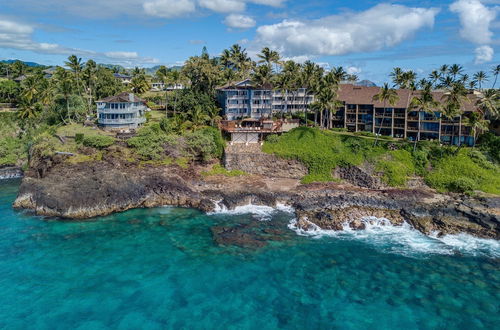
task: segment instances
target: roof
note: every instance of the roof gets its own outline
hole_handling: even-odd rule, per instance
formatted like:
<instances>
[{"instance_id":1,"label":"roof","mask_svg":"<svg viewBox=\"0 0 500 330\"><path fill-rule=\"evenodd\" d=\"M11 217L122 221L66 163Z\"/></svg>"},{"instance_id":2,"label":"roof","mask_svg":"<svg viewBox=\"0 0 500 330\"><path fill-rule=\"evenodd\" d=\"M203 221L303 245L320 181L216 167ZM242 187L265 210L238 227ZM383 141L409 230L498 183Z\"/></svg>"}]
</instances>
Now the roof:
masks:
<instances>
[{"instance_id":1,"label":"roof","mask_svg":"<svg viewBox=\"0 0 500 330\"><path fill-rule=\"evenodd\" d=\"M97 102L110 103L129 103L133 102L138 103L144 103L145 101L131 93L130 93L125 92L120 94L113 96L108 97L97 101Z\"/></svg>"},{"instance_id":2,"label":"roof","mask_svg":"<svg viewBox=\"0 0 500 330\"><path fill-rule=\"evenodd\" d=\"M131 77L131 76L118 73L115 73L113 74L115 78L130 79Z\"/></svg>"},{"instance_id":3,"label":"roof","mask_svg":"<svg viewBox=\"0 0 500 330\"><path fill-rule=\"evenodd\" d=\"M379 87L374 87L358 86L350 84L341 84L339 90L338 95L340 100L348 104L365 104L380 108L384 106L383 102L377 101L373 101L373 97L380 92L381 88ZM407 108L412 98L419 95L419 91L412 91L408 89L396 89L399 99L394 106L386 105L387 107L402 108ZM466 97L470 100L462 104L462 111L474 111L476 108L475 104L478 98L475 94L470 94ZM445 96L446 92L442 91L433 91L433 95L435 100L441 103L445 103Z\"/></svg>"}]
</instances>

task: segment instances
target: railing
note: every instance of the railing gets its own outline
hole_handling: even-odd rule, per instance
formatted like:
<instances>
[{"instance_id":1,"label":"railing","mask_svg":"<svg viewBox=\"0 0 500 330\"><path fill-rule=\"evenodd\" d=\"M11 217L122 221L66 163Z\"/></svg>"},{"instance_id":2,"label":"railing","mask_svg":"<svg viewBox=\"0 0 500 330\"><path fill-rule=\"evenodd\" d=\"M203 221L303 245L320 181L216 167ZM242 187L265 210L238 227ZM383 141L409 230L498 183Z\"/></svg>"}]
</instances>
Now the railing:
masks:
<instances>
[{"instance_id":1,"label":"railing","mask_svg":"<svg viewBox=\"0 0 500 330\"><path fill-rule=\"evenodd\" d=\"M405 114L394 114L394 117L397 118L405 118Z\"/></svg>"},{"instance_id":2,"label":"railing","mask_svg":"<svg viewBox=\"0 0 500 330\"><path fill-rule=\"evenodd\" d=\"M99 113L131 113L141 111L146 111L147 107L143 106L130 106L123 109L119 109L103 108L99 108L97 109Z\"/></svg>"},{"instance_id":3,"label":"railing","mask_svg":"<svg viewBox=\"0 0 500 330\"><path fill-rule=\"evenodd\" d=\"M146 120L145 118L131 118L129 119L100 119L98 120L99 124L141 124L147 121Z\"/></svg>"},{"instance_id":4,"label":"railing","mask_svg":"<svg viewBox=\"0 0 500 330\"><path fill-rule=\"evenodd\" d=\"M406 119L409 121L417 121L420 119L417 117L410 117L410 116Z\"/></svg>"}]
</instances>

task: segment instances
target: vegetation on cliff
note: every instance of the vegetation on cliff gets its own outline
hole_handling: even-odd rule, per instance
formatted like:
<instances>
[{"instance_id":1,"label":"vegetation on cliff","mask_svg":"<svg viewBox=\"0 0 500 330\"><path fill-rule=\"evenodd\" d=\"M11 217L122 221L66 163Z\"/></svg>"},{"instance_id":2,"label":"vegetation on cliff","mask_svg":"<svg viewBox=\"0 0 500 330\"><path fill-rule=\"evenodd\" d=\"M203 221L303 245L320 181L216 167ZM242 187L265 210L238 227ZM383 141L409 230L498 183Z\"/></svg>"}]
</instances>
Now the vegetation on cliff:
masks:
<instances>
[{"instance_id":1,"label":"vegetation on cliff","mask_svg":"<svg viewBox=\"0 0 500 330\"><path fill-rule=\"evenodd\" d=\"M268 153L272 153L284 158L300 160L308 167L309 174L301 180L305 183L320 181L334 181L332 174L335 167L362 166L373 169L373 174L379 176L384 183L396 187L405 187L411 177L420 176L425 178L426 183L442 192L453 192L470 193L476 190L500 195L500 168L493 158L476 149L439 146L435 143L427 142L420 143L415 151L412 143L400 141L383 141L374 147L372 140L366 138L341 134L331 131L324 131L314 128L300 127L278 137L273 137L264 143L263 150Z\"/></svg>"}]
</instances>

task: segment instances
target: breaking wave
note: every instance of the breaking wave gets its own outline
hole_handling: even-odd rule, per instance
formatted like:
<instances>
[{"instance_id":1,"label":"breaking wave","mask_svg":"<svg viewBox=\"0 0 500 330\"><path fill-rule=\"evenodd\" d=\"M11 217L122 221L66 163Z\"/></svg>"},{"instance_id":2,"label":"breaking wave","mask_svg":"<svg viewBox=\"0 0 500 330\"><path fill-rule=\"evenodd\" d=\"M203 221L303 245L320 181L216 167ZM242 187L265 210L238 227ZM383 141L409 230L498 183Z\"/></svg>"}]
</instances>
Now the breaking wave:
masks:
<instances>
[{"instance_id":1,"label":"breaking wave","mask_svg":"<svg viewBox=\"0 0 500 330\"><path fill-rule=\"evenodd\" d=\"M275 213L277 212L294 213L294 209L288 205L278 203L276 207L272 207L263 205L258 205L250 204L239 206L233 209L228 209L225 205L220 202L218 202L214 211L209 213L209 215L223 214L226 215L237 215L250 214L254 216L259 220L266 221L270 221Z\"/></svg>"},{"instance_id":2,"label":"breaking wave","mask_svg":"<svg viewBox=\"0 0 500 330\"><path fill-rule=\"evenodd\" d=\"M342 231L324 230L311 222L309 230L304 230L298 227L296 219L291 220L288 227L299 235L312 237L317 239L325 237L334 237L340 239L353 239L360 240L389 252L408 255L423 254L445 254L449 255L462 254L477 256L500 257L500 241L492 239L485 239L474 237L468 234L448 235L438 237L435 235L428 236L423 234L406 223L400 226L392 225L388 219L371 217L361 219L366 227L364 230L353 230L346 223Z\"/></svg>"}]
</instances>

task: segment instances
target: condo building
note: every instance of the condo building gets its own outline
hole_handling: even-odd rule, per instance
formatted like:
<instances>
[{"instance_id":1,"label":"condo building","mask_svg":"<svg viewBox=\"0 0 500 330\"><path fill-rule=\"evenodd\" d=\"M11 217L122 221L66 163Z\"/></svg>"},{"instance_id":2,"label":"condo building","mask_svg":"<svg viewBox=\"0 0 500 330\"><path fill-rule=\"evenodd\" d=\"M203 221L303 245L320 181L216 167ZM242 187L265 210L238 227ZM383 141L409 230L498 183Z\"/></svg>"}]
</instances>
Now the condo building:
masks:
<instances>
[{"instance_id":1,"label":"condo building","mask_svg":"<svg viewBox=\"0 0 500 330\"><path fill-rule=\"evenodd\" d=\"M398 101L393 105L373 100L374 96L380 92L380 87L359 86L352 84L341 84L338 93L338 98L343 104L335 113L325 117L328 122L328 126L334 128L344 128L351 132L369 132L382 135L413 140L437 140L443 143L456 145L461 144L471 145L475 142L470 127L465 124L464 118L477 110L475 105L479 96L475 94L467 95L468 102L463 102L461 114L453 118L445 118L438 109L432 113L409 109L412 98L418 96L419 92L406 89L397 89ZM314 97L304 89L286 92L286 97L279 91L262 87L253 87L251 81L247 80L229 86L224 86L218 89L218 99L227 120L270 118L282 112L291 113L302 111L309 109L310 105L314 101ZM436 91L433 92L435 101L445 103L445 92Z\"/></svg>"}]
</instances>

